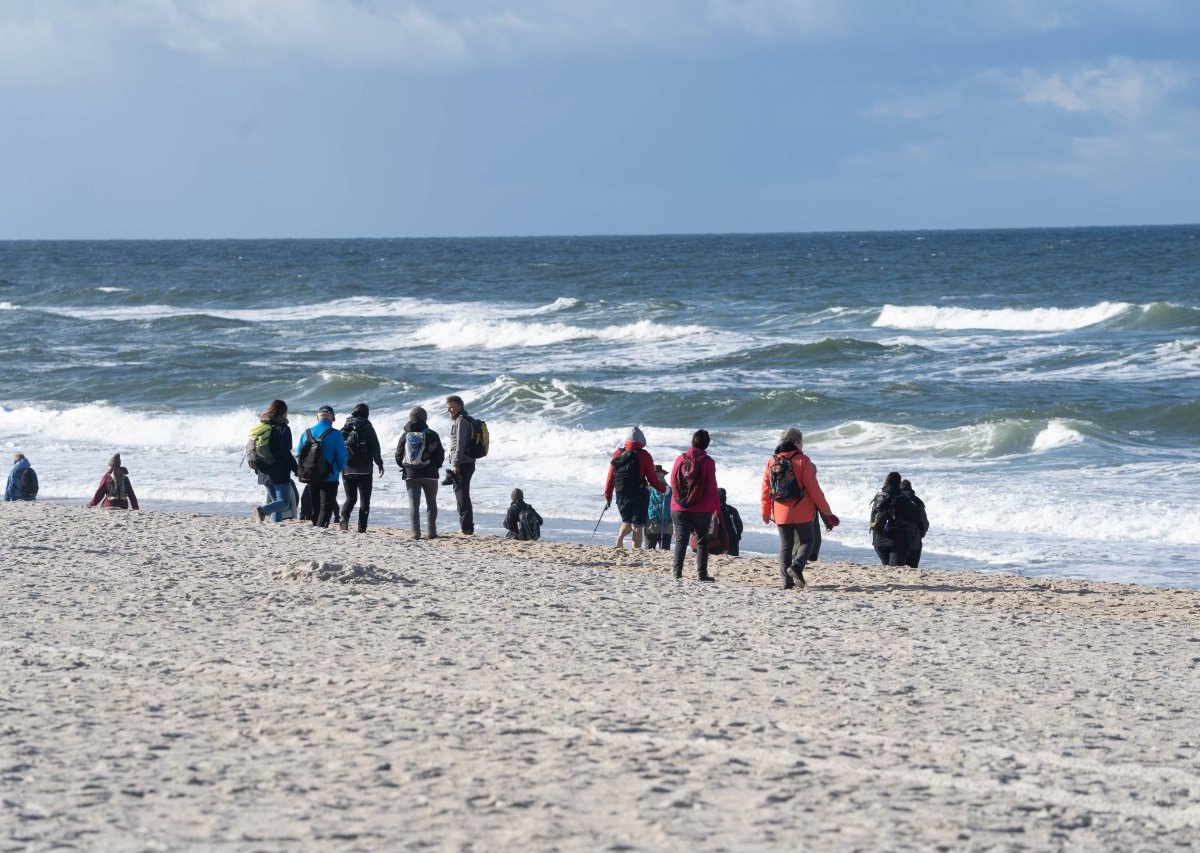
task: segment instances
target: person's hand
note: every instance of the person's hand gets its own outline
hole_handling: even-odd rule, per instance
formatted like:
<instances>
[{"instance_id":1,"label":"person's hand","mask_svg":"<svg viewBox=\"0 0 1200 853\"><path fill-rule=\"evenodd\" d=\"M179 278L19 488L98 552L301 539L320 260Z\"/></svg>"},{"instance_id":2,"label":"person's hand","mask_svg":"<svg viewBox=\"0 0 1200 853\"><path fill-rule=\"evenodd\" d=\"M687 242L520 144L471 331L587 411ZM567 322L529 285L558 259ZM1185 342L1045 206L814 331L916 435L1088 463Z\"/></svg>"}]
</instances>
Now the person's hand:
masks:
<instances>
[{"instance_id":1,"label":"person's hand","mask_svg":"<svg viewBox=\"0 0 1200 853\"><path fill-rule=\"evenodd\" d=\"M606 502L604 508L606 510L611 507L611 499L606 499Z\"/></svg>"},{"instance_id":2,"label":"person's hand","mask_svg":"<svg viewBox=\"0 0 1200 853\"><path fill-rule=\"evenodd\" d=\"M829 514L824 516L827 531L831 531L841 523L838 517L832 514Z\"/></svg>"},{"instance_id":3,"label":"person's hand","mask_svg":"<svg viewBox=\"0 0 1200 853\"><path fill-rule=\"evenodd\" d=\"M768 524L768 526L770 522L770 518L769 514L763 514L762 516L762 520L764 524Z\"/></svg>"},{"instance_id":4,"label":"person's hand","mask_svg":"<svg viewBox=\"0 0 1200 853\"><path fill-rule=\"evenodd\" d=\"M384 476L385 472L384 466L380 465L379 467L378 465L378 473L380 477Z\"/></svg>"}]
</instances>

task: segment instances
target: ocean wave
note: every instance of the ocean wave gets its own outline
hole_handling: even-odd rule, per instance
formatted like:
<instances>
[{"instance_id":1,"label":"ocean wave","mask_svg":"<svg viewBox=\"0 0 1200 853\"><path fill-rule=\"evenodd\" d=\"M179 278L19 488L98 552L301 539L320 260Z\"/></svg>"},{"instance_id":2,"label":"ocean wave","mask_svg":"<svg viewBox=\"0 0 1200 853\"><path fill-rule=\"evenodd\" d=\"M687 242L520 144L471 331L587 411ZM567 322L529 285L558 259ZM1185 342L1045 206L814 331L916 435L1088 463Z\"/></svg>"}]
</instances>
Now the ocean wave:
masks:
<instances>
[{"instance_id":1,"label":"ocean wave","mask_svg":"<svg viewBox=\"0 0 1200 853\"><path fill-rule=\"evenodd\" d=\"M440 349L480 348L491 349L542 347L573 341L596 340L607 342L647 343L714 334L708 327L695 325L667 326L646 319L629 324L593 328L557 323L527 323L509 320L496 321L485 319L457 319L428 323L418 328L408 338L412 344L434 346Z\"/></svg>"},{"instance_id":2,"label":"ocean wave","mask_svg":"<svg viewBox=\"0 0 1200 853\"><path fill-rule=\"evenodd\" d=\"M1120 317L1132 317L1135 313L1139 316L1146 306L1138 306L1131 303L1104 301L1092 306L1070 309L1059 308L1007 309L974 309L957 307L884 305L873 325L877 327L913 330L940 330L955 331L976 329L1010 331L1045 332L1073 331L1107 322Z\"/></svg>"},{"instance_id":3,"label":"ocean wave","mask_svg":"<svg viewBox=\"0 0 1200 853\"><path fill-rule=\"evenodd\" d=\"M946 429L927 429L911 425L854 421L814 433L813 437L841 454L864 452L874 456L882 446L895 455L915 457L927 456L937 459L983 460L1037 453L1043 453L1083 443L1089 435L1100 436L1104 432L1094 426L1064 419L1006 419L998 421L959 426Z\"/></svg>"},{"instance_id":4,"label":"ocean wave","mask_svg":"<svg viewBox=\"0 0 1200 853\"><path fill-rule=\"evenodd\" d=\"M1146 351L1136 351L1114 358L1056 368L1043 365L1036 369L997 377L999 381L1021 381L1102 380L1108 382L1137 382L1200 379L1200 339L1181 339L1158 344Z\"/></svg>"},{"instance_id":5,"label":"ocean wave","mask_svg":"<svg viewBox=\"0 0 1200 853\"><path fill-rule=\"evenodd\" d=\"M10 302L4 301L0 303L0 310L19 310L19 306L15 305Z\"/></svg>"},{"instance_id":6,"label":"ocean wave","mask_svg":"<svg viewBox=\"0 0 1200 853\"><path fill-rule=\"evenodd\" d=\"M572 310L582 307L584 303L580 299L568 297L559 297L552 303L529 309L515 309L510 311L509 316L536 316Z\"/></svg>"}]
</instances>

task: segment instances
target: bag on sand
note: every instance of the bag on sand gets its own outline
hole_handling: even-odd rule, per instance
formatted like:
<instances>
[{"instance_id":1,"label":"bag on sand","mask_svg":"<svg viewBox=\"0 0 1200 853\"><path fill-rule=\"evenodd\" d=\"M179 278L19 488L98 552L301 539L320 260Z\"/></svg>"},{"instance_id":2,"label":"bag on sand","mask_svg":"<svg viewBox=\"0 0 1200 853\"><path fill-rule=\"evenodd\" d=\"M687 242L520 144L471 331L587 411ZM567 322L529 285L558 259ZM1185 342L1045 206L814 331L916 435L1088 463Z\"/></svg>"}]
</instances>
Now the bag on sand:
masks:
<instances>
[{"instance_id":1,"label":"bag on sand","mask_svg":"<svg viewBox=\"0 0 1200 853\"><path fill-rule=\"evenodd\" d=\"M250 429L249 437L245 446L244 461L251 471L257 472L260 468L274 465L274 454L269 444L272 431L272 424L265 422L260 422Z\"/></svg>"},{"instance_id":2,"label":"bag on sand","mask_svg":"<svg viewBox=\"0 0 1200 853\"><path fill-rule=\"evenodd\" d=\"M699 502L703 497L703 482L701 478L701 468L700 459L686 452L680 458L672 479L671 485L674 495L674 499L681 507L689 507Z\"/></svg>"},{"instance_id":3,"label":"bag on sand","mask_svg":"<svg viewBox=\"0 0 1200 853\"><path fill-rule=\"evenodd\" d=\"M791 459L783 455L777 454L772 456L772 461L769 468L768 491L773 502L781 503L787 505L794 504L803 499L805 492L797 477L795 467Z\"/></svg>"},{"instance_id":4,"label":"bag on sand","mask_svg":"<svg viewBox=\"0 0 1200 853\"><path fill-rule=\"evenodd\" d=\"M323 439L331 430L326 431L319 439L314 436L310 427L305 433L307 439L301 451L297 467L297 478L304 483L321 483L327 481L332 472L332 466L323 451Z\"/></svg>"},{"instance_id":5,"label":"bag on sand","mask_svg":"<svg viewBox=\"0 0 1200 853\"><path fill-rule=\"evenodd\" d=\"M31 500L37 497L39 486L37 475L32 467L28 467L23 471L19 485L22 496L25 500Z\"/></svg>"},{"instance_id":6,"label":"bag on sand","mask_svg":"<svg viewBox=\"0 0 1200 853\"><path fill-rule=\"evenodd\" d=\"M533 541L540 539L540 531L542 522L538 514L532 508L527 506L518 513L518 540Z\"/></svg>"},{"instance_id":7,"label":"bag on sand","mask_svg":"<svg viewBox=\"0 0 1200 853\"><path fill-rule=\"evenodd\" d=\"M474 459L479 459L487 456L490 444L490 437L488 427L484 420L463 415L469 430L466 448L466 455Z\"/></svg>"}]
</instances>

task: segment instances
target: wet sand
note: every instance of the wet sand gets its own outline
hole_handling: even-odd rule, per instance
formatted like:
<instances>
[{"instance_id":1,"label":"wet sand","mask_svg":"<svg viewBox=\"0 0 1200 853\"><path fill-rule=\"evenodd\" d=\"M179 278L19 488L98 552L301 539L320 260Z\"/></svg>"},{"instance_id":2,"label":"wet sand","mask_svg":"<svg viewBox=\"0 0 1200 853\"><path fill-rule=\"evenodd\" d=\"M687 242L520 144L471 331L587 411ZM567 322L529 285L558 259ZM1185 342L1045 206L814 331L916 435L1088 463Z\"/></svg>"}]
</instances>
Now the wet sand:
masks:
<instances>
[{"instance_id":1,"label":"wet sand","mask_svg":"<svg viewBox=\"0 0 1200 853\"><path fill-rule=\"evenodd\" d=\"M3 505L5 566L0 572L0 834L4 850L72 845L87 849L629 849L1153 849L1200 844L1200 592L976 573L815 564L805 592L784 592L770 560L713 557L714 584L698 584L691 555L682 582L671 579L668 555L561 543L515 543L487 537L413 541L391 529L359 534L183 513L129 513L24 503Z\"/></svg>"}]
</instances>

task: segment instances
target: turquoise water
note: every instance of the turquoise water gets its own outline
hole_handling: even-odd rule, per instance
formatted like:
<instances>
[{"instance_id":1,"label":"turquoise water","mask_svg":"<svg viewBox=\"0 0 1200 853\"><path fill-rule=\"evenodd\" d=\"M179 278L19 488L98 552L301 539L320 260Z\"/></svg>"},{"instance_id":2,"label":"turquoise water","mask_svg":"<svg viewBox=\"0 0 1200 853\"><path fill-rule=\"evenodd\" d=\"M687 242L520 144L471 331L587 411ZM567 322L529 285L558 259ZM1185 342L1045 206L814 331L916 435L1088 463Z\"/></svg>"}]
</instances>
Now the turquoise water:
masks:
<instances>
[{"instance_id":1,"label":"turquoise water","mask_svg":"<svg viewBox=\"0 0 1200 853\"><path fill-rule=\"evenodd\" d=\"M109 453L119 448L146 505L224 506L241 514L261 493L237 458L255 413L275 396L288 400L300 426L324 402L342 412L365 400L386 443L394 444L409 408L418 402L436 413L433 427L447 431L440 400L454 392L490 424L494 447L476 479L482 513L500 514L514 484L569 537L595 523L607 456L633 422L643 426L656 459L669 464L699 426L711 431L719 479L748 520L756 518L761 465L782 428L799 426L842 526L830 545L853 554L867 547L866 505L887 470L908 475L929 506L932 524L924 561L934 567L982 566L1033 573L1200 586L1200 524L1192 497L1200 466L1200 226L1179 227L903 233L520 239L0 243L0 334L5 381L0 396L0 441L34 460L45 497L75 500L91 495ZM406 499L393 470L376 495L381 518L395 517Z\"/></svg>"}]
</instances>

